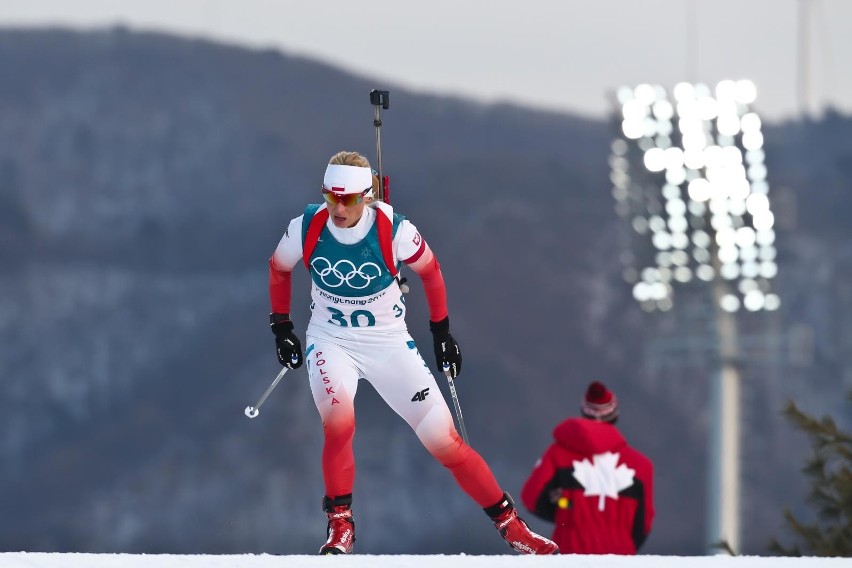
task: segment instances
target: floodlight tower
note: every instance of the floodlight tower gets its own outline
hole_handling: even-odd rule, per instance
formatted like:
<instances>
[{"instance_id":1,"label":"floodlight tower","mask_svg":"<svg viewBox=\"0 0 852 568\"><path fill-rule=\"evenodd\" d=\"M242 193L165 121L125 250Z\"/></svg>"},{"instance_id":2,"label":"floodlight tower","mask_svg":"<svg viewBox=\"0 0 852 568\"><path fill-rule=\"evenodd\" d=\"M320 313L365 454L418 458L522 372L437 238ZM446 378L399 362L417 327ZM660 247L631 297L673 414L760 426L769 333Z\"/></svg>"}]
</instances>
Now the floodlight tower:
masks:
<instances>
[{"instance_id":1,"label":"floodlight tower","mask_svg":"<svg viewBox=\"0 0 852 568\"><path fill-rule=\"evenodd\" d=\"M645 311L672 310L676 286L693 282L706 283L713 300L718 363L710 393L711 415L707 498L707 543L709 552L722 543L739 553L739 407L740 359L736 314L742 307L748 311L777 310L781 302L769 285L777 273L774 220L770 207L760 117L749 109L757 94L753 82L724 80L712 89L704 84L679 83L670 94L661 86L646 84L618 89L616 93L620 130L611 147L611 178L617 213L625 220L631 237L629 250L625 254L625 279L633 285L633 295Z\"/></svg>"}]
</instances>

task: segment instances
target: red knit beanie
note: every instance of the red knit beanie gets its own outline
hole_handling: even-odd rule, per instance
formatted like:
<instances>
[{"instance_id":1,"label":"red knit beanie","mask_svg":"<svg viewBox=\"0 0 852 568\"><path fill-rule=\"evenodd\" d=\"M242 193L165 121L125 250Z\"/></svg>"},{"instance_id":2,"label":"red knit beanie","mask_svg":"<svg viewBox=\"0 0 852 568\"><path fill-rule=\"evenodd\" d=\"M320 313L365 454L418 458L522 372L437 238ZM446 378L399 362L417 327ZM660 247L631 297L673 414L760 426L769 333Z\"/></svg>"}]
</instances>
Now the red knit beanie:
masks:
<instances>
[{"instance_id":1,"label":"red knit beanie","mask_svg":"<svg viewBox=\"0 0 852 568\"><path fill-rule=\"evenodd\" d=\"M618 402L615 394L600 382L594 381L588 386L581 409L582 415L588 418L605 422L613 422L618 416Z\"/></svg>"}]
</instances>

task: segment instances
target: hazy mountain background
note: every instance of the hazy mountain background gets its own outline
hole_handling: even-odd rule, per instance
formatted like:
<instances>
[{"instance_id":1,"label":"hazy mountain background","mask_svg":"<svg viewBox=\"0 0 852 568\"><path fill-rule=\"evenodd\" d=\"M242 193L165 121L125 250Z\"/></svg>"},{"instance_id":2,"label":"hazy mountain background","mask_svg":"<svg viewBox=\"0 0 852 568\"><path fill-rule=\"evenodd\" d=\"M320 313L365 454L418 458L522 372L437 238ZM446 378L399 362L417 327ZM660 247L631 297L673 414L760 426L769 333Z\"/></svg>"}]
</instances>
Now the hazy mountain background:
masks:
<instances>
[{"instance_id":1,"label":"hazy mountain background","mask_svg":"<svg viewBox=\"0 0 852 568\"><path fill-rule=\"evenodd\" d=\"M242 415L279 371L268 327L267 261L289 220L315 201L327 158L341 148L376 156L370 89L390 89L392 107L383 113L382 152L394 207L414 220L440 258L448 288L452 328L464 351L465 370L457 384L472 445L487 459L501 483L515 496L558 421L575 413L586 384L600 378L614 389L622 402L621 428L631 443L655 460L657 519L644 553L700 554L704 551L705 479L712 344L702 289L687 290L669 314L644 314L620 276L624 229L614 210L607 159L614 125L581 117L418 94L304 58L119 29L82 33L54 30L0 30L0 511L0 549L40 551L305 554L325 538L320 467L321 428L302 369L289 374L253 421ZM745 553L762 554L770 536L782 536L782 508L802 509L806 487L800 472L807 441L783 422L778 411L792 397L807 411L851 421L842 393L852 385L852 117L830 112L820 119L764 125L771 195L778 219L780 312L741 316L752 349L743 363L743 540ZM412 432L362 382L357 410L355 505L360 553L505 553L506 547L484 515L422 448ZM428 360L431 352L425 301L416 278L408 298L410 327ZM308 319L307 275L298 270L294 284L294 318L302 334ZM684 350L675 340L686 335L704 338L701 349ZM526 516L534 528L549 534L551 526Z\"/></svg>"}]
</instances>

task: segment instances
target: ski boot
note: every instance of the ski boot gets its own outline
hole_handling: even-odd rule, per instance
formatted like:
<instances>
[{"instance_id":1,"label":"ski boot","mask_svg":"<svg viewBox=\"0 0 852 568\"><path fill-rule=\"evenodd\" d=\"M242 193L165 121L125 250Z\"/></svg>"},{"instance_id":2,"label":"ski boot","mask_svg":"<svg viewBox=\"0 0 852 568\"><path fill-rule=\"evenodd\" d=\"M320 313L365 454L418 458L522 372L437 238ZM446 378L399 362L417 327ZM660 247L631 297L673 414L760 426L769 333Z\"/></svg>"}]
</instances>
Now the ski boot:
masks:
<instances>
[{"instance_id":1,"label":"ski boot","mask_svg":"<svg viewBox=\"0 0 852 568\"><path fill-rule=\"evenodd\" d=\"M508 493L504 493L500 501L494 505L484 509L494 523L500 534L512 549L522 554L550 555L559 553L559 548L554 542L531 531L525 522L518 515L512 499Z\"/></svg>"},{"instance_id":2,"label":"ski boot","mask_svg":"<svg viewBox=\"0 0 852 568\"><path fill-rule=\"evenodd\" d=\"M327 533L327 541L318 552L322 555L347 554L351 552L355 543L354 528L354 522L351 509L352 493L331 499L327 496L323 498L323 509L327 514L328 518Z\"/></svg>"}]
</instances>

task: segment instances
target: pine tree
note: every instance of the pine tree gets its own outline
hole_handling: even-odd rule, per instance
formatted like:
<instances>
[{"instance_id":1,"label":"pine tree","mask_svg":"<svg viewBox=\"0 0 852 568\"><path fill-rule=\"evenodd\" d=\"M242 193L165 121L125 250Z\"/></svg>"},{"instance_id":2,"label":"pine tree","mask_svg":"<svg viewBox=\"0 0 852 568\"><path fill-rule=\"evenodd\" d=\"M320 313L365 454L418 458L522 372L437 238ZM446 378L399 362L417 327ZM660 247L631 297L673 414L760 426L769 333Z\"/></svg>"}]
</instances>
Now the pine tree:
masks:
<instances>
[{"instance_id":1,"label":"pine tree","mask_svg":"<svg viewBox=\"0 0 852 568\"><path fill-rule=\"evenodd\" d=\"M821 556L852 557L852 435L840 430L830 416L825 416L820 420L805 414L791 400L782 413L798 429L806 433L811 441L813 453L801 470L810 480L811 487L807 501L814 509L816 520L810 523L799 520L787 509L784 514L788 529L795 535L795 542L789 549L773 539L770 544L770 550L774 553L786 556ZM847 402L852 403L852 390L847 394Z\"/></svg>"}]
</instances>

